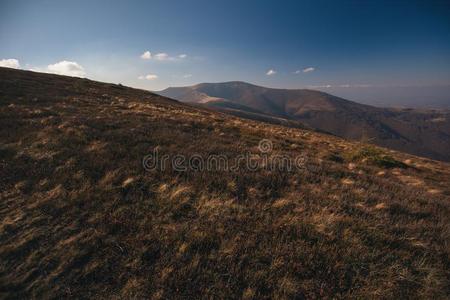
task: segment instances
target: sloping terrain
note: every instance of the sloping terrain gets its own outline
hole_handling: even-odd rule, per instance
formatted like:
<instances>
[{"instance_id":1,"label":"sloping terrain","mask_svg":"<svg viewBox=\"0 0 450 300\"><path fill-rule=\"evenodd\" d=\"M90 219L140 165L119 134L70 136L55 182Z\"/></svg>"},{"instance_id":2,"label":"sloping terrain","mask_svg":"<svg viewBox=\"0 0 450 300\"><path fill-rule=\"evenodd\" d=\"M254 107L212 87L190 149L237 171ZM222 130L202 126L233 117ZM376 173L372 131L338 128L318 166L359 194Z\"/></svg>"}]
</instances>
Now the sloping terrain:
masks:
<instances>
[{"instance_id":1,"label":"sloping terrain","mask_svg":"<svg viewBox=\"0 0 450 300\"><path fill-rule=\"evenodd\" d=\"M164 96L186 102L202 103L210 107L222 109L236 115L236 111L241 111L240 116L255 119L248 109L257 110L259 114L263 114L293 121L298 121L310 127L352 140L368 140L375 144L397 150L444 161L450 161L450 111L398 109L379 108L353 102L318 91L300 89L296 90L276 89L261 87L242 82L227 82L223 83L204 83L189 87L169 88L158 93ZM234 105L240 105L245 108L237 109Z\"/></svg>"},{"instance_id":2,"label":"sloping terrain","mask_svg":"<svg viewBox=\"0 0 450 300\"><path fill-rule=\"evenodd\" d=\"M450 165L302 129L286 127L248 120L176 102L145 91L83 79L0 68L0 298L201 298L287 299L298 298L447 298L450 293ZM232 161L244 153L251 153L260 164L254 169L148 168L146 157L157 150L159 154L204 157L219 153ZM261 151L270 158L282 154L290 158L302 157L300 168L289 170L267 168ZM274 148L260 146L263 139L270 140Z\"/></svg>"}]
</instances>

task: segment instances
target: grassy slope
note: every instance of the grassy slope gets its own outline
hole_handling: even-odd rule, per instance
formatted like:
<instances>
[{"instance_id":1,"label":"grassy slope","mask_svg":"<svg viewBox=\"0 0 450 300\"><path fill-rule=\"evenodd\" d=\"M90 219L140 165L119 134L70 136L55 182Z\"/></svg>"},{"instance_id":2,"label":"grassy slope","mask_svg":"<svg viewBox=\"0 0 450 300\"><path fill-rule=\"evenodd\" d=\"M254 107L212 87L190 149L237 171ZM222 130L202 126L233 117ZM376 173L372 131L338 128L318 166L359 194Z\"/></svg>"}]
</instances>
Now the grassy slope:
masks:
<instances>
[{"instance_id":1,"label":"grassy slope","mask_svg":"<svg viewBox=\"0 0 450 300\"><path fill-rule=\"evenodd\" d=\"M143 91L80 79L5 69L0 69L0 297L67 297L141 297L166 298L181 297L286 298L397 296L446 297L450 294L450 222L449 217L450 165L400 153L349 142L327 135L246 120L180 104ZM307 156L307 169L289 173L261 169L254 172L176 172L171 170L146 172L141 165L142 158L157 146L162 154L224 153L232 158L245 151L257 152L256 148L261 138L272 139L275 153Z\"/></svg>"}]
</instances>

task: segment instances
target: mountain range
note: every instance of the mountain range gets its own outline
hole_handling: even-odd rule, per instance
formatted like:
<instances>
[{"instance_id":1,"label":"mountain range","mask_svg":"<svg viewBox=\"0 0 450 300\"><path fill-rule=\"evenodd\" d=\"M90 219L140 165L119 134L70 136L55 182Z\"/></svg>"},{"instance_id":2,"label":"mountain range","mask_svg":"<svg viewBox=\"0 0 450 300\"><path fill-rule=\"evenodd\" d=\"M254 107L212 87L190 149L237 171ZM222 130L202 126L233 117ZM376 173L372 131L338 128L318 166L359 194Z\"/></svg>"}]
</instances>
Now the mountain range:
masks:
<instances>
[{"instance_id":1,"label":"mountain range","mask_svg":"<svg viewBox=\"0 0 450 300\"><path fill-rule=\"evenodd\" d=\"M185 102L193 103L242 117L276 124L283 123L289 126L301 126L314 129L352 140L364 140L385 147L406 152L412 154L445 161L450 161L450 111L432 109L380 108L351 101L319 91L306 89L279 89L263 87L243 82L234 81L219 83L203 83L192 86L182 87L171 87L157 93L164 96Z\"/></svg>"}]
</instances>

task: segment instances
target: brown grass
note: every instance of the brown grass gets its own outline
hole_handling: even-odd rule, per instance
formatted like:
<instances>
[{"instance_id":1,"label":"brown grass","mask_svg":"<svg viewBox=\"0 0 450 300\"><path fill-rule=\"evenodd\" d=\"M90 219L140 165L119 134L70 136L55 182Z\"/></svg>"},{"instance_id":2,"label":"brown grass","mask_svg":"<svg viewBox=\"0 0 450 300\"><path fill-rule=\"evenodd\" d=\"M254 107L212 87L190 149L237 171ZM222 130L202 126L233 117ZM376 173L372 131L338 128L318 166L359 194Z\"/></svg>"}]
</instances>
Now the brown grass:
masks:
<instances>
[{"instance_id":1,"label":"brown grass","mask_svg":"<svg viewBox=\"0 0 450 300\"><path fill-rule=\"evenodd\" d=\"M354 155L362 145L318 133L249 121L180 104L143 91L80 79L0 69L0 297L5 298L208 298L280 299L303 298L447 298L450 292L450 220L449 215L450 169L448 164L394 152L388 154L396 163L409 160L405 168L388 166ZM232 158L245 151L255 149L262 137L273 140L275 151L294 156L302 154L307 157L307 168L289 173L262 169L254 172L146 171L141 167L141 159L157 146L163 154L223 153ZM417 178L423 184L408 184Z\"/></svg>"}]
</instances>

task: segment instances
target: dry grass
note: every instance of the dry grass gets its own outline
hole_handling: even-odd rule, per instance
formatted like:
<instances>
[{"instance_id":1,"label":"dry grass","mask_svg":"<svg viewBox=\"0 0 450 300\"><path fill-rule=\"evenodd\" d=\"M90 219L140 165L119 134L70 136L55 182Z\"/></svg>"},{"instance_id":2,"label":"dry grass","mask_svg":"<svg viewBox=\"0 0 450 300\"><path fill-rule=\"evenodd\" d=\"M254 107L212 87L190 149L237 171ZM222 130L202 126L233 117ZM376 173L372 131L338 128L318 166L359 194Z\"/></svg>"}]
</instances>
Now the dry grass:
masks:
<instances>
[{"instance_id":1,"label":"dry grass","mask_svg":"<svg viewBox=\"0 0 450 300\"><path fill-rule=\"evenodd\" d=\"M449 215L450 169L448 164L394 152L388 156L409 166L400 168L353 155L361 150L361 145L318 133L249 121L176 103L143 91L78 79L0 69L0 298L76 298L239 298L250 299L273 298L447 298L450 292L450 220ZM255 149L262 137L273 140L275 151L293 156L304 154L307 158L307 168L290 173L262 170L252 172L146 171L141 166L142 157L158 146L162 154L223 153L232 158L245 151ZM413 184L412 178L418 179L423 184Z\"/></svg>"}]
</instances>

